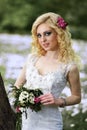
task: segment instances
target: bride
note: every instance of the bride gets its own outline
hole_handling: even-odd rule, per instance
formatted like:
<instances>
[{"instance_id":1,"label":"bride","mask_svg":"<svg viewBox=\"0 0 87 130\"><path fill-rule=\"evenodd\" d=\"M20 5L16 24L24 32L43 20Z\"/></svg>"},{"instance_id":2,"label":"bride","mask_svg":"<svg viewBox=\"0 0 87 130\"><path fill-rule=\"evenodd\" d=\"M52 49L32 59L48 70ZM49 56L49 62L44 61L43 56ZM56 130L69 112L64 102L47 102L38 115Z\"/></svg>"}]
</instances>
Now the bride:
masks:
<instances>
[{"instance_id":1,"label":"bride","mask_svg":"<svg viewBox=\"0 0 87 130\"><path fill-rule=\"evenodd\" d=\"M62 17L55 13L49 12L44 14L43 14L37 18L33 24L32 29L32 36L33 40L32 47L32 52L28 57L26 62L23 67L19 76L15 83L15 86L19 88L24 85L26 88L30 89L34 89L38 88L42 90L43 94L43 95L39 96L39 98L42 104L42 109L38 112L32 111L29 107L27 110L27 120L24 114L22 114L22 130L63 130L63 124L61 112L59 111L59 107L63 107L73 105L80 103L81 99L80 80L78 67L76 63L77 63L78 56L77 56L72 48L71 43L71 37L70 33L68 29L68 25ZM71 95L65 98L61 98L61 93L66 86L68 82L71 91Z\"/></svg>"}]
</instances>

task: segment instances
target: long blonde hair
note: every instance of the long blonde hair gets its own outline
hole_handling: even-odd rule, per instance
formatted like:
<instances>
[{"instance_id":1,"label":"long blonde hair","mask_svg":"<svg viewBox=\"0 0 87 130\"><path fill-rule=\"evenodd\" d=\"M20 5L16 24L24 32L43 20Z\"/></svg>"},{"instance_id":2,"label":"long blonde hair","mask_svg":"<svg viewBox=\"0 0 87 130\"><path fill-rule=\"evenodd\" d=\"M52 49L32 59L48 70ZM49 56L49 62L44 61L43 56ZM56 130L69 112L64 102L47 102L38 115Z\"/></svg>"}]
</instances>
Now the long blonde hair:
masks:
<instances>
[{"instance_id":1,"label":"long blonde hair","mask_svg":"<svg viewBox=\"0 0 87 130\"><path fill-rule=\"evenodd\" d=\"M32 36L33 40L32 47L32 52L34 52L39 55L45 55L46 51L42 48L38 42L37 35L37 28L40 24L45 23L47 23L48 24L50 28L54 29L54 30L58 35L57 34L58 39L57 37L58 41L58 45L60 52L60 54L58 56L58 60L65 63L72 61L76 61L77 63L78 57L75 53L72 47L71 36L71 32L70 34L69 29L67 26L66 29L61 29L63 28L58 27L57 21L58 17L59 17L61 16L55 13L49 12L50 13L41 14L43 15L39 16L33 24L32 29Z\"/></svg>"}]
</instances>

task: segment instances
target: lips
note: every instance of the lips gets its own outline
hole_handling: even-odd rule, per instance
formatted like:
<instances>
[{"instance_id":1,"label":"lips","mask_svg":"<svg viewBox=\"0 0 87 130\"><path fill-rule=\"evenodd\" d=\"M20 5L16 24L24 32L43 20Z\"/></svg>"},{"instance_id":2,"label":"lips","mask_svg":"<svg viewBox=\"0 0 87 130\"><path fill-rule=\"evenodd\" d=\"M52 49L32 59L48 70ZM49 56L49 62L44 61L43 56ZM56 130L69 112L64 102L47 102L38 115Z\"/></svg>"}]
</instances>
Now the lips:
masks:
<instances>
[{"instance_id":1,"label":"lips","mask_svg":"<svg viewBox=\"0 0 87 130\"><path fill-rule=\"evenodd\" d=\"M49 45L49 43L45 43L44 42L43 47L47 48Z\"/></svg>"}]
</instances>

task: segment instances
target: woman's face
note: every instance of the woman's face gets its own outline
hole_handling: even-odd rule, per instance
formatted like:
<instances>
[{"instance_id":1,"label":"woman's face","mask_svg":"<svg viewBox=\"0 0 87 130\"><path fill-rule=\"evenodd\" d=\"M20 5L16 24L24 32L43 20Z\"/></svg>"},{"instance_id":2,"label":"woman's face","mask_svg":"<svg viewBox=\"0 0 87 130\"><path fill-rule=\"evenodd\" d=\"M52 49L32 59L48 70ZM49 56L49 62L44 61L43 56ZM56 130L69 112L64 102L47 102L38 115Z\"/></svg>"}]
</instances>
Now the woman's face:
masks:
<instances>
[{"instance_id":1,"label":"woman's face","mask_svg":"<svg viewBox=\"0 0 87 130\"><path fill-rule=\"evenodd\" d=\"M51 28L50 28L48 24L44 23L42 24L40 24L37 29L37 37L38 41L42 48L46 51L51 51L59 49L58 48L57 35L57 33Z\"/></svg>"}]
</instances>

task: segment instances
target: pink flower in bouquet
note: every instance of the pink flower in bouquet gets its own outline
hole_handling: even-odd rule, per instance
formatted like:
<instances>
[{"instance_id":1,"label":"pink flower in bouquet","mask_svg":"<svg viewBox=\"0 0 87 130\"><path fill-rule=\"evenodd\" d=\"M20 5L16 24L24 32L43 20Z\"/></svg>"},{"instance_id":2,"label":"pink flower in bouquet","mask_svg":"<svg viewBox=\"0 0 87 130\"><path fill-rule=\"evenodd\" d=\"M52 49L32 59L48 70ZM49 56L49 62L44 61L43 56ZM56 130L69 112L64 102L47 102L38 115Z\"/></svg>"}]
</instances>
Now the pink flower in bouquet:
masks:
<instances>
[{"instance_id":1,"label":"pink flower in bouquet","mask_svg":"<svg viewBox=\"0 0 87 130\"><path fill-rule=\"evenodd\" d=\"M41 101L40 98L36 97L35 96L34 101L36 104L40 102Z\"/></svg>"},{"instance_id":2,"label":"pink flower in bouquet","mask_svg":"<svg viewBox=\"0 0 87 130\"><path fill-rule=\"evenodd\" d=\"M18 113L22 112L20 110L20 107L18 105L16 108L16 112Z\"/></svg>"}]
</instances>

